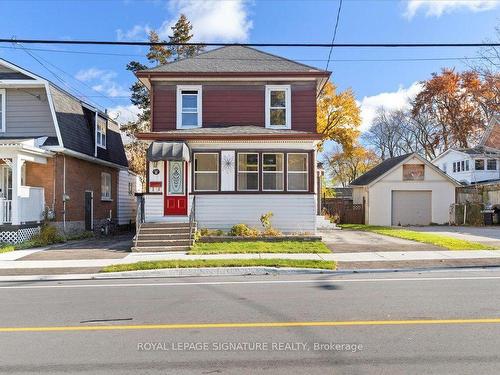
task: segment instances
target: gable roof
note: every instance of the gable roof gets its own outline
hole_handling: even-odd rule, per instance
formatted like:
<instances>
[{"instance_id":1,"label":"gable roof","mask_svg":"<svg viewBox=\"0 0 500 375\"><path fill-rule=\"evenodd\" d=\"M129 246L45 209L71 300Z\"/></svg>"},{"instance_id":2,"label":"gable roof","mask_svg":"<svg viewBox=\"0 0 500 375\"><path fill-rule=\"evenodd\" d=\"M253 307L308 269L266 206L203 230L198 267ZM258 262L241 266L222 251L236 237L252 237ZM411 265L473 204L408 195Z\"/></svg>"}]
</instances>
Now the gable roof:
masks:
<instances>
[{"instance_id":1,"label":"gable roof","mask_svg":"<svg viewBox=\"0 0 500 375\"><path fill-rule=\"evenodd\" d=\"M359 186L363 186L369 184L408 158L414 154L409 153L400 156L387 159L383 161L379 164L362 175L350 183L350 185Z\"/></svg>"},{"instance_id":2,"label":"gable roof","mask_svg":"<svg viewBox=\"0 0 500 375\"><path fill-rule=\"evenodd\" d=\"M83 101L46 79L16 65L10 62L0 58L0 79L2 79L2 74L6 74L13 79L25 81L31 80L47 90L47 95L53 106L54 124L56 132L60 132L60 141L55 137L48 137L42 146L53 147L60 147L124 167L129 167L126 157L119 127L106 113ZM106 149L97 148L97 154L95 144L95 118L96 114L105 120L107 124L107 145ZM39 134L43 136L48 134Z\"/></svg>"},{"instance_id":3,"label":"gable roof","mask_svg":"<svg viewBox=\"0 0 500 375\"><path fill-rule=\"evenodd\" d=\"M421 156L417 153L409 153L393 158L387 159L364 174L353 181L350 185L355 186L364 186L369 185L375 182L404 162L413 158L417 158L423 163L431 168L436 172L444 177L457 186L461 185L460 183L445 173L439 168Z\"/></svg>"},{"instance_id":4,"label":"gable roof","mask_svg":"<svg viewBox=\"0 0 500 375\"><path fill-rule=\"evenodd\" d=\"M498 149L500 149L500 114L493 116L490 121L486 130L480 140L479 146L483 146Z\"/></svg>"},{"instance_id":5,"label":"gable roof","mask_svg":"<svg viewBox=\"0 0 500 375\"><path fill-rule=\"evenodd\" d=\"M282 72L309 73L314 72L323 74L326 72L317 68L296 62L286 58L275 55L252 48L238 45L226 46L201 53L193 57L182 59L153 68L141 71L149 73L162 72L195 72L199 73L206 72L234 72L264 72L268 73L277 72Z\"/></svg>"}]
</instances>

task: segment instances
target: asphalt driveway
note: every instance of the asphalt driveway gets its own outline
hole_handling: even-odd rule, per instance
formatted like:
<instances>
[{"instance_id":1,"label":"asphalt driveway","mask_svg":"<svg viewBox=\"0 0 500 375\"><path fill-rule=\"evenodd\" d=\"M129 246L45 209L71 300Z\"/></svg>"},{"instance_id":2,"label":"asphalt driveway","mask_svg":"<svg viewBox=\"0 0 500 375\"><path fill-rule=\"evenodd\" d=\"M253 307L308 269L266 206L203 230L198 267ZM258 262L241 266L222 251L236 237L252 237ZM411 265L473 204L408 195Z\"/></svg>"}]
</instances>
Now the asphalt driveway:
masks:
<instances>
[{"instance_id":1,"label":"asphalt driveway","mask_svg":"<svg viewBox=\"0 0 500 375\"><path fill-rule=\"evenodd\" d=\"M345 230L332 230L319 232L323 238L323 242L327 245L329 249L336 253L359 252L399 251L403 252L410 251L442 251L443 248L427 244L401 239L377 234L369 232Z\"/></svg>"},{"instance_id":2,"label":"asphalt driveway","mask_svg":"<svg viewBox=\"0 0 500 375\"><path fill-rule=\"evenodd\" d=\"M39 251L18 259L19 261L30 260L68 260L91 259L120 259L128 255L132 244L133 234L126 234L109 237L101 238L94 238L76 241L71 241L67 243L55 245L44 251Z\"/></svg>"}]
</instances>

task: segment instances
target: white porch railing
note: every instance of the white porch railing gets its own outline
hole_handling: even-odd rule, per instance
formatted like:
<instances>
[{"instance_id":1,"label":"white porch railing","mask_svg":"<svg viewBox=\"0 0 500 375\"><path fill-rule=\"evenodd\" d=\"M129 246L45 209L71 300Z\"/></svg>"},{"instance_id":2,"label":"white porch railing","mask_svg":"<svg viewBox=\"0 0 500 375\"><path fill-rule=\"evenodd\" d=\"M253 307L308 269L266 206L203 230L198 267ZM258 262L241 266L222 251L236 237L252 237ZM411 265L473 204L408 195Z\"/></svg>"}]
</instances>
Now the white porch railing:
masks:
<instances>
[{"instance_id":1,"label":"white porch railing","mask_svg":"<svg viewBox=\"0 0 500 375\"><path fill-rule=\"evenodd\" d=\"M44 193L44 189L40 187L21 186L19 190L19 218L21 223L32 222L39 222L43 219L43 215L45 207Z\"/></svg>"},{"instance_id":2,"label":"white porch railing","mask_svg":"<svg viewBox=\"0 0 500 375\"><path fill-rule=\"evenodd\" d=\"M2 198L1 200L0 198L0 225L6 223L11 223L12 211L12 202L11 200L7 200Z\"/></svg>"}]
</instances>

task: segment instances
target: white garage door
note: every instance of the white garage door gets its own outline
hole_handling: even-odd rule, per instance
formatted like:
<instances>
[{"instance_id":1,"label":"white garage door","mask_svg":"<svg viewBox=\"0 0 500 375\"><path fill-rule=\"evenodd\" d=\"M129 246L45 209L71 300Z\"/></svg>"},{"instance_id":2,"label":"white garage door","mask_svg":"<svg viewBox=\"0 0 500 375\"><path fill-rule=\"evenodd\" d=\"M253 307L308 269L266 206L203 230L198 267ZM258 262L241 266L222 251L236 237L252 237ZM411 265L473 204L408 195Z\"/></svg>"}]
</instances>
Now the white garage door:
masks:
<instances>
[{"instance_id":1,"label":"white garage door","mask_svg":"<svg viewBox=\"0 0 500 375\"><path fill-rule=\"evenodd\" d=\"M392 225L429 225L432 220L432 191L392 191Z\"/></svg>"}]
</instances>

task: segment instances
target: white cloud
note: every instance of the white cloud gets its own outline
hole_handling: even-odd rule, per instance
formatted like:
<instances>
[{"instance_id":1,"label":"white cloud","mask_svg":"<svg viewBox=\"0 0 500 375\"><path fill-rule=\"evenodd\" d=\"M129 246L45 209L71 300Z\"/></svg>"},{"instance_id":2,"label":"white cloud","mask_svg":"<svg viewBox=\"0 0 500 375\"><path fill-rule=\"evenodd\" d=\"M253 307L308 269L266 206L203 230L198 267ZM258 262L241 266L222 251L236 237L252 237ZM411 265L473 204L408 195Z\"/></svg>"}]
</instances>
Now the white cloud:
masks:
<instances>
[{"instance_id":1,"label":"white cloud","mask_svg":"<svg viewBox=\"0 0 500 375\"><path fill-rule=\"evenodd\" d=\"M418 82L415 82L407 88L401 87L396 91L392 92L384 92L376 95L364 97L359 103L361 110L362 123L361 128L362 131L366 131L370 128L375 117L378 108L383 107L390 110L393 109L401 109L408 108L412 99L422 90L422 84Z\"/></svg>"},{"instance_id":2,"label":"white cloud","mask_svg":"<svg viewBox=\"0 0 500 375\"><path fill-rule=\"evenodd\" d=\"M120 124L125 124L131 121L137 120L138 115L140 112L139 108L132 104L128 105L118 105L114 107L109 108L108 111L109 116Z\"/></svg>"},{"instance_id":3,"label":"white cloud","mask_svg":"<svg viewBox=\"0 0 500 375\"><path fill-rule=\"evenodd\" d=\"M81 70L76 74L75 78L80 81L85 82L89 82L93 84L92 87L95 91L99 92L107 96L112 97L126 96L130 95L130 91L114 81L117 77L117 73L111 70L104 70L96 68L88 68L90 69Z\"/></svg>"},{"instance_id":4,"label":"white cloud","mask_svg":"<svg viewBox=\"0 0 500 375\"><path fill-rule=\"evenodd\" d=\"M248 0L207 0L203 1L195 0L169 0L168 7L170 13L176 15L172 18L166 19L158 28L158 33L162 39L167 39L171 32L171 28L175 23L181 14L185 14L193 26L193 30L194 40L208 42L212 41L231 42L242 42L247 40L251 29L253 25L248 14ZM151 29L149 25L136 25L131 29L125 32L121 29L116 30L118 40L144 40Z\"/></svg>"},{"instance_id":5,"label":"white cloud","mask_svg":"<svg viewBox=\"0 0 500 375\"><path fill-rule=\"evenodd\" d=\"M475 12L490 10L500 5L500 1L496 0L407 0L406 9L404 16L409 19L413 18L420 9L424 10L427 17L439 17L445 13L449 13L456 10L463 9Z\"/></svg>"}]
</instances>

